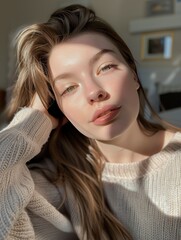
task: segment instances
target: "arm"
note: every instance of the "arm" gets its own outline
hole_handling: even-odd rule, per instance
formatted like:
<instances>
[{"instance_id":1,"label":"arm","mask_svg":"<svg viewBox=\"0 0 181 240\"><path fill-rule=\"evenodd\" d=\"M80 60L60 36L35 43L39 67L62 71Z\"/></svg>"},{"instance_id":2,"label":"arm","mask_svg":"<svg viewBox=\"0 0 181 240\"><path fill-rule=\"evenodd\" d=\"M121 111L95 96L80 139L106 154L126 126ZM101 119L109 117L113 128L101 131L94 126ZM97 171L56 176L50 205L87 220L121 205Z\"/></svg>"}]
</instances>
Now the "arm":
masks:
<instances>
[{"instance_id":1,"label":"arm","mask_svg":"<svg viewBox=\"0 0 181 240\"><path fill-rule=\"evenodd\" d=\"M42 103L37 93L34 97L29 108L23 108L16 114L14 118L9 125L0 132L0 174L4 173L6 169L13 166L19 161L25 163L39 153L43 144L47 141L49 135L52 129L57 127L58 123L58 120L52 117L45 108Z\"/></svg>"},{"instance_id":2,"label":"arm","mask_svg":"<svg viewBox=\"0 0 181 240\"><path fill-rule=\"evenodd\" d=\"M34 188L34 184L29 171L26 166L26 162L31 159L40 152L42 146L47 140L52 129L52 123L50 119L46 115L39 111L31 108L23 108L16 114L14 118L8 126L0 132L0 201L0 239L6 239L14 224L17 219L21 215L22 217L22 212L25 208L29 202L33 194Z\"/></svg>"},{"instance_id":3,"label":"arm","mask_svg":"<svg viewBox=\"0 0 181 240\"><path fill-rule=\"evenodd\" d=\"M52 125L50 119L45 115L39 111L31 108L23 108L16 114L14 118L9 125L0 132L0 174L4 174L7 169L12 168L17 162L21 162L25 163L31 159L40 152L42 146L47 140L52 129Z\"/></svg>"}]
</instances>

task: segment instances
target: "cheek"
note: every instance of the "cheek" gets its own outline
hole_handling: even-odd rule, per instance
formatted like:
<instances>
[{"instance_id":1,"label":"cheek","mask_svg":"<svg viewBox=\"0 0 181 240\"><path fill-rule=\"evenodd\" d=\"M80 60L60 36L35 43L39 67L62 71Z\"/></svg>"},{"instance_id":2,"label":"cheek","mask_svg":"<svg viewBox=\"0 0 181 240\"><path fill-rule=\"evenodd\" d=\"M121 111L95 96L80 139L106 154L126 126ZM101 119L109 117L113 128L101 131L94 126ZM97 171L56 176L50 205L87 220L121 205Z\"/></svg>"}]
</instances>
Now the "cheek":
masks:
<instances>
[{"instance_id":1,"label":"cheek","mask_svg":"<svg viewBox=\"0 0 181 240\"><path fill-rule=\"evenodd\" d=\"M139 111L140 106L140 102L137 87L136 89L136 85L134 81L132 84L131 83L128 89L127 93L127 95L125 90L125 95L125 97L124 95L126 104L127 105L129 109L131 114L135 117L137 118Z\"/></svg>"},{"instance_id":2,"label":"cheek","mask_svg":"<svg viewBox=\"0 0 181 240\"><path fill-rule=\"evenodd\" d=\"M59 105L62 111L68 120L74 125L77 123L81 123L83 121L84 117L84 111L82 111L82 107L77 103L77 105L74 101L73 103L67 102L69 103L63 103Z\"/></svg>"},{"instance_id":3,"label":"cheek","mask_svg":"<svg viewBox=\"0 0 181 240\"><path fill-rule=\"evenodd\" d=\"M122 99L126 99L134 97L137 92L135 81L132 76L131 74L125 74L118 77L120 78L117 78L117 81L112 82L112 86L113 92L112 94L114 94L119 97L120 101Z\"/></svg>"},{"instance_id":4,"label":"cheek","mask_svg":"<svg viewBox=\"0 0 181 240\"><path fill-rule=\"evenodd\" d=\"M133 77L133 75L132 74L128 74L128 75L121 79L121 80L117 86L117 88L114 88L114 91L117 92L117 96L119 96L119 98L120 102L124 105L130 106L133 110L134 107L136 111L139 106L139 103L138 88L139 85L138 84Z\"/></svg>"},{"instance_id":5,"label":"cheek","mask_svg":"<svg viewBox=\"0 0 181 240\"><path fill-rule=\"evenodd\" d=\"M87 129L87 124L84 123L86 123L85 118L85 117L81 111L75 111L77 110L71 112L71 113L67 111L64 113L67 118L76 129L84 135L88 137L92 137L92 136L88 128Z\"/></svg>"},{"instance_id":6,"label":"cheek","mask_svg":"<svg viewBox=\"0 0 181 240\"><path fill-rule=\"evenodd\" d=\"M74 124L74 123L79 122L80 122L81 118L80 113L77 111L72 111L71 113L66 111L64 113L68 120Z\"/></svg>"}]
</instances>

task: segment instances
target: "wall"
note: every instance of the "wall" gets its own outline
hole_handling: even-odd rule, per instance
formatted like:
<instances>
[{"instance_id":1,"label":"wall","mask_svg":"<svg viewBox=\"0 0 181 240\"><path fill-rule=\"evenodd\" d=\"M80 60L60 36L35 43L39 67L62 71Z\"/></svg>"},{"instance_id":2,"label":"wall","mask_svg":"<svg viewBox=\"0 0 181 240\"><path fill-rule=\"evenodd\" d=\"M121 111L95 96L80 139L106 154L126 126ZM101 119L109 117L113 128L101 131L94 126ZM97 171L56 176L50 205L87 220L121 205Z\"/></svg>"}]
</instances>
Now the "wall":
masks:
<instances>
[{"instance_id":1,"label":"wall","mask_svg":"<svg viewBox=\"0 0 181 240\"><path fill-rule=\"evenodd\" d=\"M138 47L139 43L138 43L137 39L136 42L131 40L133 36L130 36L129 29L129 21L132 19L142 17L144 16L144 4L145 0L137 0L135 5L135 1L133 0L92 0L91 2L91 6L95 9L96 13L101 17L107 20L115 29L127 43L131 49L132 50L133 50Z\"/></svg>"},{"instance_id":2,"label":"wall","mask_svg":"<svg viewBox=\"0 0 181 240\"><path fill-rule=\"evenodd\" d=\"M149 88L152 84L156 84L158 89L157 89L159 94L163 94L167 92L173 92L177 91L181 92L181 47L180 49L181 30L179 29L166 29L166 31L168 30L174 32L173 41L172 58L168 60L144 60L144 61L140 59L140 53L141 43L140 45L141 39L141 34L143 33L136 34L132 34L133 37L131 39L130 45L132 45L132 41L138 38L139 48L132 49L135 55L138 60L138 67L141 79L145 87L145 88ZM181 15L180 17L180 22L181 20Z\"/></svg>"}]
</instances>

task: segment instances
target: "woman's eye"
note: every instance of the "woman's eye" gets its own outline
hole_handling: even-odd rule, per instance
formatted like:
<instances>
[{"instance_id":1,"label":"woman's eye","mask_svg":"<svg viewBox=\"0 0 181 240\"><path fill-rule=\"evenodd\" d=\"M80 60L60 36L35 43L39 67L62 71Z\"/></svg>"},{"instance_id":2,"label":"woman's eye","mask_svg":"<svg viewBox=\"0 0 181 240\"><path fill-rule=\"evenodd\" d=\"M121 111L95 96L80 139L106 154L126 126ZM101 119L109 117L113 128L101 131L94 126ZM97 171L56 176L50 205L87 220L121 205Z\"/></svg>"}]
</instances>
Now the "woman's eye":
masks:
<instances>
[{"instance_id":1,"label":"woman's eye","mask_svg":"<svg viewBox=\"0 0 181 240\"><path fill-rule=\"evenodd\" d=\"M61 93L62 96L66 94L70 93L78 87L75 85L72 86L70 86L64 90L62 94Z\"/></svg>"},{"instance_id":2,"label":"woman's eye","mask_svg":"<svg viewBox=\"0 0 181 240\"><path fill-rule=\"evenodd\" d=\"M107 65L102 67L98 72L98 74L102 72L103 73L108 71L112 69L112 68L116 68L118 66L114 64L109 64Z\"/></svg>"}]
</instances>

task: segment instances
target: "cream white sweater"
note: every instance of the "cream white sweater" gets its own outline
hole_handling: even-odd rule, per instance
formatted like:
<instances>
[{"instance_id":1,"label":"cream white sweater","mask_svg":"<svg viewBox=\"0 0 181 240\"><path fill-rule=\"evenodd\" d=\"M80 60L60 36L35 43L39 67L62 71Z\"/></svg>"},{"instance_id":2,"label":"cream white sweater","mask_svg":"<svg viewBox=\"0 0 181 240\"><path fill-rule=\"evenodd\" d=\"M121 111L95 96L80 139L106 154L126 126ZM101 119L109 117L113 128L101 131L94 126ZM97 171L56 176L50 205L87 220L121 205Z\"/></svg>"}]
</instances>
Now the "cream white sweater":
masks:
<instances>
[{"instance_id":1,"label":"cream white sweater","mask_svg":"<svg viewBox=\"0 0 181 240\"><path fill-rule=\"evenodd\" d=\"M80 233L81 227L76 208L76 203L70 193L65 205L60 208L61 201L63 196L63 190L57 188L47 181L45 177L39 172L34 170L30 172L25 163L39 153L44 143L47 141L52 128L51 123L47 116L36 110L28 108L22 108L15 116L11 123L4 129L0 133L0 240L70 240L81 239ZM104 169L102 178L104 185L105 196L114 214L121 221L131 234L135 240L177 240L181 239L181 133L176 133L174 137L168 145L159 153L143 161L129 164L119 164L107 163ZM46 160L45 164L51 166L50 160Z\"/></svg>"}]
</instances>

